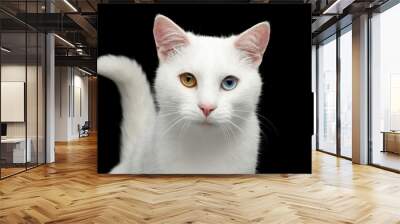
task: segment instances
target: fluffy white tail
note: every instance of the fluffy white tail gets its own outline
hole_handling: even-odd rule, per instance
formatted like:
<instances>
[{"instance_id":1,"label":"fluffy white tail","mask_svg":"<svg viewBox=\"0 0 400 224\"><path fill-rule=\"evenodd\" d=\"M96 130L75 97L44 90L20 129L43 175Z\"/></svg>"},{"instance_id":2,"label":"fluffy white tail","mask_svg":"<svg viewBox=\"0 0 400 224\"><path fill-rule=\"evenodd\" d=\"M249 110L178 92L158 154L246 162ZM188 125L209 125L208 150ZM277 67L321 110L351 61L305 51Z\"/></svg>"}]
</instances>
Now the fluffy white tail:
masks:
<instances>
[{"instance_id":1,"label":"fluffy white tail","mask_svg":"<svg viewBox=\"0 0 400 224\"><path fill-rule=\"evenodd\" d=\"M106 55L98 58L97 63L97 73L114 81L120 91L122 108L123 113L121 127L121 141L120 164L113 169L111 173L126 173L127 169L131 173L142 173L143 169L143 156L145 149L146 143L151 136L156 114L154 102L146 76L141 67L136 61L123 56Z\"/></svg>"}]
</instances>

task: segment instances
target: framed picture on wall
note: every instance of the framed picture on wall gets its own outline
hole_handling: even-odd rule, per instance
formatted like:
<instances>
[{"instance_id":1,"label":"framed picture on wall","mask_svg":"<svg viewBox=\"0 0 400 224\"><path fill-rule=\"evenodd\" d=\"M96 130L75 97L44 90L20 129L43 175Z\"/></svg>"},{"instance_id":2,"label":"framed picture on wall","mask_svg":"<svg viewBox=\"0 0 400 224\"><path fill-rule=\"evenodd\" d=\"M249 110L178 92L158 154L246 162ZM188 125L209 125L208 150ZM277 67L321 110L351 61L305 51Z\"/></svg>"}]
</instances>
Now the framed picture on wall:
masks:
<instances>
[{"instance_id":1,"label":"framed picture on wall","mask_svg":"<svg viewBox=\"0 0 400 224\"><path fill-rule=\"evenodd\" d=\"M5 108L1 110L1 122L25 122L25 109L24 111L25 105L25 82L19 81L1 81L1 108Z\"/></svg>"},{"instance_id":2,"label":"framed picture on wall","mask_svg":"<svg viewBox=\"0 0 400 224\"><path fill-rule=\"evenodd\" d=\"M161 4L103 5L98 7L98 99L98 172L118 174L245 174L268 173L311 173L311 136L313 132L313 99L311 88L311 5L224 4Z\"/></svg>"}]
</instances>

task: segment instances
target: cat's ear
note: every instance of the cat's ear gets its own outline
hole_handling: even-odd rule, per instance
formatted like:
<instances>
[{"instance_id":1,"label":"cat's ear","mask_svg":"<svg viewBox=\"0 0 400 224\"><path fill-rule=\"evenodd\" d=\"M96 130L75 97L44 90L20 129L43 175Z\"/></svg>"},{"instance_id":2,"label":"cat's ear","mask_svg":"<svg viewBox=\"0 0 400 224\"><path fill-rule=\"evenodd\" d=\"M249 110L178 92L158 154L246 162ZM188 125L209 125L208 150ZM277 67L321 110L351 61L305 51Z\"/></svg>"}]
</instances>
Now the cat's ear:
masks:
<instances>
[{"instance_id":1,"label":"cat's ear","mask_svg":"<svg viewBox=\"0 0 400 224\"><path fill-rule=\"evenodd\" d=\"M172 20L165 16L158 14L155 18L153 30L154 37L156 45L158 56L160 60L164 60L173 53L177 48L188 45L189 41L185 31L172 21Z\"/></svg>"},{"instance_id":2,"label":"cat's ear","mask_svg":"<svg viewBox=\"0 0 400 224\"><path fill-rule=\"evenodd\" d=\"M254 65L258 67L261 63L263 56L268 44L270 36L270 26L268 22L262 22L257 24L240 34L236 39L234 44L237 49L241 50L245 54L246 60L248 60Z\"/></svg>"}]
</instances>

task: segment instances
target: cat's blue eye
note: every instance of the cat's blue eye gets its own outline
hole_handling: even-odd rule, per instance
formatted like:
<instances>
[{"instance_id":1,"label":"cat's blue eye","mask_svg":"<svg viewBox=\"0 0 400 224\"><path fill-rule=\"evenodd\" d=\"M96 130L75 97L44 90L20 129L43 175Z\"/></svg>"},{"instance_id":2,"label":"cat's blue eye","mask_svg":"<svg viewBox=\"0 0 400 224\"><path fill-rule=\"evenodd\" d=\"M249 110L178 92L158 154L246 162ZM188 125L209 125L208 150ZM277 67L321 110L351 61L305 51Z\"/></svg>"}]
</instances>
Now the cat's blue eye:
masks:
<instances>
[{"instance_id":1,"label":"cat's blue eye","mask_svg":"<svg viewBox=\"0 0 400 224\"><path fill-rule=\"evenodd\" d=\"M227 91L233 90L237 86L238 82L238 78L237 78L233 76L228 76L224 78L221 84L221 88L222 88Z\"/></svg>"}]
</instances>

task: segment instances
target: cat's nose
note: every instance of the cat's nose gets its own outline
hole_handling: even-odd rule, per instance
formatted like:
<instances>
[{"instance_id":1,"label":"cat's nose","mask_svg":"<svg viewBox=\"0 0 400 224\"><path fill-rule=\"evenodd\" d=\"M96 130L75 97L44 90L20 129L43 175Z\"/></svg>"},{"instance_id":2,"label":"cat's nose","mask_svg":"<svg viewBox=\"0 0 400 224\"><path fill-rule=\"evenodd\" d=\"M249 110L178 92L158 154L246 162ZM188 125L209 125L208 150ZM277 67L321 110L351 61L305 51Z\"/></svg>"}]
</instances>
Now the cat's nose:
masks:
<instances>
[{"instance_id":1,"label":"cat's nose","mask_svg":"<svg viewBox=\"0 0 400 224\"><path fill-rule=\"evenodd\" d=\"M203 113L205 117L208 117L210 113L216 109L216 106L209 104L200 104L199 107L200 109Z\"/></svg>"}]
</instances>

